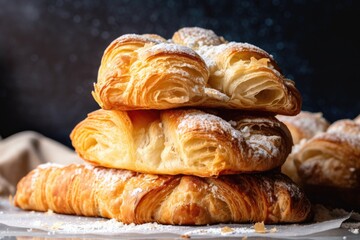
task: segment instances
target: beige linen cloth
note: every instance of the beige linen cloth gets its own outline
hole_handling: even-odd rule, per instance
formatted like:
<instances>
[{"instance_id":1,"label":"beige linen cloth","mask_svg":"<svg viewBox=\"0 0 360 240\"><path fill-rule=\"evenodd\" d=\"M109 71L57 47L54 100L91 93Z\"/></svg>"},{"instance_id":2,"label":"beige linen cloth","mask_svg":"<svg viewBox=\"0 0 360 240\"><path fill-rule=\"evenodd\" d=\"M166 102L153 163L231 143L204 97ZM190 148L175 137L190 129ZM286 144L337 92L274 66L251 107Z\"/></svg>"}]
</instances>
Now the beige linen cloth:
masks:
<instances>
[{"instance_id":1,"label":"beige linen cloth","mask_svg":"<svg viewBox=\"0 0 360 240\"><path fill-rule=\"evenodd\" d=\"M17 182L31 170L40 164L49 162L61 164L79 163L83 162L73 150L62 144L40 134L32 131L23 131L3 139L0 139L0 195L7 195L15 193Z\"/></svg>"}]
</instances>

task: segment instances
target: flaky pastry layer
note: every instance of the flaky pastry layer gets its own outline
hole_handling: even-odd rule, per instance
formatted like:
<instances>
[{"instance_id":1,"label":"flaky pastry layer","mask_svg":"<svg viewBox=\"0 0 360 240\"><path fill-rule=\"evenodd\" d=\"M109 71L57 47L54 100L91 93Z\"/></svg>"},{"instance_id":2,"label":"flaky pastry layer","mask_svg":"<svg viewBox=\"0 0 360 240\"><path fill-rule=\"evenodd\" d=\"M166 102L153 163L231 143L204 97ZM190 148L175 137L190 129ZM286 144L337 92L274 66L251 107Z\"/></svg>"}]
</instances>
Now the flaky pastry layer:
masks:
<instances>
[{"instance_id":1,"label":"flaky pastry layer","mask_svg":"<svg viewBox=\"0 0 360 240\"><path fill-rule=\"evenodd\" d=\"M331 186L345 188L356 188L360 187L360 124L355 121L343 119L345 120L338 120L330 125L326 132L318 134L303 144L294 156L294 160L297 167L300 178L303 183L313 185L318 185Z\"/></svg>"},{"instance_id":2,"label":"flaky pastry layer","mask_svg":"<svg viewBox=\"0 0 360 240\"><path fill-rule=\"evenodd\" d=\"M167 176L143 174L124 170L116 170L77 164L79 165L58 166L47 164L41 165L26 176L18 183L17 190L14 200L15 206L28 210L45 211L52 210L57 213L113 218L122 222L139 224L151 222L176 225L200 225L220 223L234 223L249 222L282 223L287 222L291 223L304 221L309 217L310 209L310 203L302 191L289 178L279 173L223 176L218 178L203 178L192 176Z\"/></svg>"},{"instance_id":3,"label":"flaky pastry layer","mask_svg":"<svg viewBox=\"0 0 360 240\"><path fill-rule=\"evenodd\" d=\"M127 169L133 171L156 174L186 174L206 177L243 172L254 172L270 170L281 166L290 152L292 145L291 135L285 125L280 122L274 117L251 116L239 113L223 114L222 118L216 115L193 109L133 111L127 111L104 110L100 109L91 113L74 128L70 136L73 145L77 153L85 160L93 164L113 168Z\"/></svg>"},{"instance_id":4,"label":"flaky pastry layer","mask_svg":"<svg viewBox=\"0 0 360 240\"><path fill-rule=\"evenodd\" d=\"M295 115L301 110L301 95L295 87L294 82L287 79L281 74L279 68L270 54L255 46L247 43L227 42L222 38L217 36L210 30L195 28L197 29L181 29L174 34L172 41L168 41L156 35L143 35L129 34L121 36L113 41L104 52L99 70L97 82L94 86L93 96L103 109L125 110L144 109L167 109L190 106L197 107L227 108L265 111L287 115Z\"/></svg>"},{"instance_id":5,"label":"flaky pastry layer","mask_svg":"<svg viewBox=\"0 0 360 240\"><path fill-rule=\"evenodd\" d=\"M298 174L298 171L294 161L294 156L299 149L301 144L315 136L315 135L326 131L330 124L323 116L321 112L316 112L302 111L295 116L291 116L277 115L276 117L287 126L291 134L294 144L292 151L289 155L284 163L281 168L282 172L288 176L294 181L299 184L302 182Z\"/></svg>"}]
</instances>

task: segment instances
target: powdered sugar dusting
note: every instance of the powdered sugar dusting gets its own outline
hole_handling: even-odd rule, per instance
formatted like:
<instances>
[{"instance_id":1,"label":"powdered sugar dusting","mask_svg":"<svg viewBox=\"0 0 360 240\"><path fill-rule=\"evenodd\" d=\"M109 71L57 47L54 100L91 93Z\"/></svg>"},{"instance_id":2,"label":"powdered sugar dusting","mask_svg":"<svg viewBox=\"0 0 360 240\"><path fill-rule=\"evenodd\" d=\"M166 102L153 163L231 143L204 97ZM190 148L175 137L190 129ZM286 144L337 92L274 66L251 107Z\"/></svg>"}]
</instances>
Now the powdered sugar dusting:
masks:
<instances>
[{"instance_id":1,"label":"powdered sugar dusting","mask_svg":"<svg viewBox=\"0 0 360 240\"><path fill-rule=\"evenodd\" d=\"M146 50L140 52L140 57L149 56L160 53L160 52L170 54L183 54L199 58L198 54L195 51L188 47L175 44L167 43L160 43L147 48L146 49Z\"/></svg>"},{"instance_id":2,"label":"powdered sugar dusting","mask_svg":"<svg viewBox=\"0 0 360 240\"><path fill-rule=\"evenodd\" d=\"M50 163L45 163L38 166L39 169L55 168L60 168L65 166L60 164L54 163L52 163L48 162Z\"/></svg>"},{"instance_id":3,"label":"powdered sugar dusting","mask_svg":"<svg viewBox=\"0 0 360 240\"><path fill-rule=\"evenodd\" d=\"M211 30L197 27L186 27L188 28L183 28L178 31L177 33L181 39L182 43L189 47L194 48L206 45L218 45L225 42L225 40L217 35Z\"/></svg>"},{"instance_id":4,"label":"powdered sugar dusting","mask_svg":"<svg viewBox=\"0 0 360 240\"><path fill-rule=\"evenodd\" d=\"M360 157L360 125L353 121L346 119L342 119L344 120L339 120L331 124L328 128L326 132L323 132L316 135L308 141L308 144L304 145L305 148L310 145L312 141L315 141L319 139L334 142L340 144L347 143L352 149L351 154L357 157ZM303 151L302 147L299 151Z\"/></svg>"},{"instance_id":5,"label":"powdered sugar dusting","mask_svg":"<svg viewBox=\"0 0 360 240\"><path fill-rule=\"evenodd\" d=\"M95 175L97 180L101 183L107 185L105 186L115 187L116 183L120 181L124 182L125 181L129 178L133 176L134 173L130 171L114 169L107 169L99 167L95 167L91 170L94 175Z\"/></svg>"},{"instance_id":6,"label":"powdered sugar dusting","mask_svg":"<svg viewBox=\"0 0 360 240\"><path fill-rule=\"evenodd\" d=\"M264 56L265 57L272 59L270 55L267 52L256 46L248 43L230 42L229 43L225 43L220 45L214 46L202 46L197 49L196 52L202 57L209 68L212 69L216 66L216 57L222 54L227 51L250 51L255 52Z\"/></svg>"},{"instance_id":7,"label":"powdered sugar dusting","mask_svg":"<svg viewBox=\"0 0 360 240\"><path fill-rule=\"evenodd\" d=\"M230 123L214 115L205 113L203 112L198 111L194 112L188 112L182 116L179 122L177 130L180 135L186 132L191 131L195 129L201 129L205 132L220 132L225 134L229 134L233 138L238 139L242 139L241 133L237 130L232 127Z\"/></svg>"},{"instance_id":8,"label":"powdered sugar dusting","mask_svg":"<svg viewBox=\"0 0 360 240\"><path fill-rule=\"evenodd\" d=\"M252 159L261 162L265 159L276 159L281 158L283 149L282 144L283 144L282 137L278 135L268 135L261 133L254 133L250 126L259 126L264 125L272 127L279 127L280 123L266 118L251 119L252 124L245 124L237 126L237 122L233 120L228 122L217 116L199 111L192 112L188 112L181 117L178 124L177 133L181 135L187 132L202 129L200 130L209 134L218 133L231 136L231 140L236 142L238 148L242 153L245 159ZM246 119L242 121L246 123ZM246 153L242 151L246 149Z\"/></svg>"},{"instance_id":9,"label":"powdered sugar dusting","mask_svg":"<svg viewBox=\"0 0 360 240\"><path fill-rule=\"evenodd\" d=\"M248 151L248 155L250 159L263 159L264 157L268 158L273 159L279 158L281 155L280 148L281 138L278 136L267 136L259 134L251 134L247 142L251 147L252 151Z\"/></svg>"},{"instance_id":10,"label":"powdered sugar dusting","mask_svg":"<svg viewBox=\"0 0 360 240\"><path fill-rule=\"evenodd\" d=\"M298 114L299 115L293 116L288 116L278 115L277 118L285 123L291 124L302 130L305 134L305 137L308 139L321 132L325 132L329 125L328 121L324 118L323 117L321 113L314 113L303 111Z\"/></svg>"},{"instance_id":11,"label":"powdered sugar dusting","mask_svg":"<svg viewBox=\"0 0 360 240\"><path fill-rule=\"evenodd\" d=\"M154 38L149 35L145 35L131 34L126 34L121 36L115 41L124 42L134 40L140 41L144 42L155 43L157 44L163 42L158 38Z\"/></svg>"}]
</instances>

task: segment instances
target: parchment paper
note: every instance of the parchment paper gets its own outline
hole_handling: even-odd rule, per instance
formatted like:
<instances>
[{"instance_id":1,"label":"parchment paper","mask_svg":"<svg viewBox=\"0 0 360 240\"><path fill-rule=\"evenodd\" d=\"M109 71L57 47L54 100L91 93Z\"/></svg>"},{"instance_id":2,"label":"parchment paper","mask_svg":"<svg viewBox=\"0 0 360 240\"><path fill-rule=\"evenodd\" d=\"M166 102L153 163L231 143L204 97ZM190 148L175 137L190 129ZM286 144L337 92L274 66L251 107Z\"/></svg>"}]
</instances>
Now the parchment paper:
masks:
<instances>
[{"instance_id":1,"label":"parchment paper","mask_svg":"<svg viewBox=\"0 0 360 240\"><path fill-rule=\"evenodd\" d=\"M273 225L265 225L266 230L265 233L259 233L255 231L253 224L222 224L207 226L198 226L194 227L188 226L172 226L153 223L138 225L131 224L127 225L112 219L86 217L58 214L51 212L44 213L31 211L24 211L11 206L8 200L2 199L0 202L0 223L10 227L14 227L18 229L17 231L12 230L11 235L39 236L43 235L56 237L65 236L102 237L109 237L144 238L185 238L189 237L194 238L218 238L222 237L231 238L248 237L289 238L309 235L333 229L339 229L342 223L351 217L351 213L330 220L314 223L303 224ZM0 231L0 236L6 236L10 234L8 230Z\"/></svg>"}]
</instances>

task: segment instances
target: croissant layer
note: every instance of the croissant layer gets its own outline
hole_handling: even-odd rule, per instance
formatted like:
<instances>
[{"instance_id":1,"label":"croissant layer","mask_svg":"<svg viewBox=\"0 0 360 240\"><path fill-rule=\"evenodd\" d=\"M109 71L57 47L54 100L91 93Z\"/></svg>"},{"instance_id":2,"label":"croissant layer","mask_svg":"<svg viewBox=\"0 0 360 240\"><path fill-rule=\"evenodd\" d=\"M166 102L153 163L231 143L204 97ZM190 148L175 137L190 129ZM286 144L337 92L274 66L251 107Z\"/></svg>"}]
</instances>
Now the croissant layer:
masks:
<instances>
[{"instance_id":1,"label":"croissant layer","mask_svg":"<svg viewBox=\"0 0 360 240\"><path fill-rule=\"evenodd\" d=\"M201 176L205 177L244 172L256 172L270 170L281 166L291 150L292 144L291 136L286 126L273 117L267 117L253 116L240 113L222 117L202 111L193 109L184 109L156 111L152 110L144 111L127 111L104 110L100 109L89 114L87 118L81 122L75 127L70 136L74 147L78 154L85 160L93 164L111 168L116 168L154 174L183 174Z\"/></svg>"},{"instance_id":2,"label":"croissant layer","mask_svg":"<svg viewBox=\"0 0 360 240\"><path fill-rule=\"evenodd\" d=\"M233 222L233 223L262 221L266 223L299 222L306 220L309 216L310 210L310 203L302 191L288 178L284 175L277 173L225 176L217 178L203 178L192 176L172 176L144 174L123 170L119 170L76 164L64 166L46 165L41 165L26 176L18 184L14 201L15 206L28 210L45 211L50 209L58 213L111 218L127 223L133 223L138 224L150 222L178 225L198 225Z\"/></svg>"},{"instance_id":3,"label":"croissant layer","mask_svg":"<svg viewBox=\"0 0 360 240\"><path fill-rule=\"evenodd\" d=\"M292 81L285 78L271 55L256 46L246 43L228 42L210 30L195 28L180 29L169 42L157 35L153 34L140 35L132 34L123 35L113 41L104 52L98 74L97 82L94 86L93 96L101 108L117 110L152 109L169 109L183 107L195 107L226 108L265 111L287 115L294 115L300 112L302 100L299 92Z\"/></svg>"}]
</instances>

